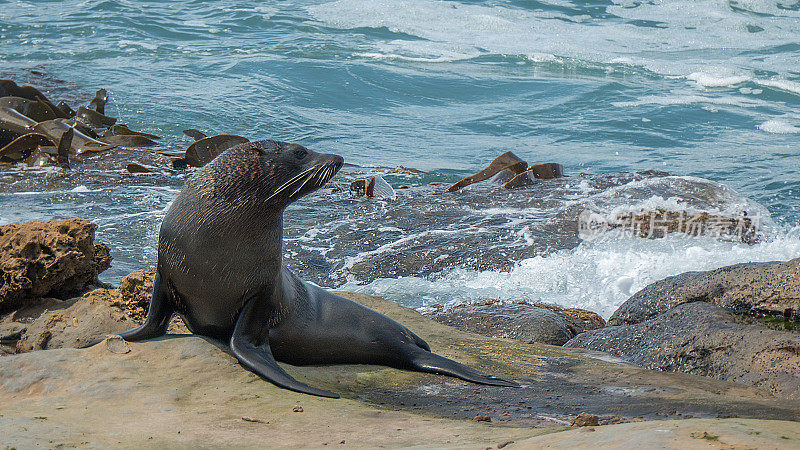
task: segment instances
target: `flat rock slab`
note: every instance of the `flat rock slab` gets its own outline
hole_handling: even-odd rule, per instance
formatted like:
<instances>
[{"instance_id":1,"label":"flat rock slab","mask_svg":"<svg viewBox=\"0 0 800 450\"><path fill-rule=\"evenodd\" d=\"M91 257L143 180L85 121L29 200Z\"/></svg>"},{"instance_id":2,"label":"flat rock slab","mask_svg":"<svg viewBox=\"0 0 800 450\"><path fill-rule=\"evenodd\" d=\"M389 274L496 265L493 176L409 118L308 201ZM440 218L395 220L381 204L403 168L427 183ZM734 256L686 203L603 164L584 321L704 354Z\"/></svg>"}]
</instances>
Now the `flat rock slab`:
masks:
<instances>
[{"instance_id":1,"label":"flat rock slab","mask_svg":"<svg viewBox=\"0 0 800 450\"><path fill-rule=\"evenodd\" d=\"M199 336L175 336L129 344L130 351L117 351L105 344L86 349L54 349L0 357L0 444L22 447L59 445L100 447L117 446L314 446L333 445L374 446L495 446L558 430L582 411L600 416L600 424L647 419L706 418L731 417L800 421L796 402L776 398L763 390L691 375L656 372L594 357L602 354L479 336L438 324L413 311L374 297L346 293L347 297L387 314L427 340L436 352L500 376L514 378L525 386L519 389L478 386L447 377L368 365L340 365L320 367L283 366L300 381L344 395L340 400L312 397L277 388L241 367L222 344ZM491 422L474 421L475 416L487 416Z\"/></svg>"},{"instance_id":2,"label":"flat rock slab","mask_svg":"<svg viewBox=\"0 0 800 450\"><path fill-rule=\"evenodd\" d=\"M770 448L793 449L800 447L800 429L795 422L736 419L715 420L703 419L632 423L600 427L590 427L549 434L513 443L508 448L520 447L529 448L667 448L677 449L742 448Z\"/></svg>"}]
</instances>

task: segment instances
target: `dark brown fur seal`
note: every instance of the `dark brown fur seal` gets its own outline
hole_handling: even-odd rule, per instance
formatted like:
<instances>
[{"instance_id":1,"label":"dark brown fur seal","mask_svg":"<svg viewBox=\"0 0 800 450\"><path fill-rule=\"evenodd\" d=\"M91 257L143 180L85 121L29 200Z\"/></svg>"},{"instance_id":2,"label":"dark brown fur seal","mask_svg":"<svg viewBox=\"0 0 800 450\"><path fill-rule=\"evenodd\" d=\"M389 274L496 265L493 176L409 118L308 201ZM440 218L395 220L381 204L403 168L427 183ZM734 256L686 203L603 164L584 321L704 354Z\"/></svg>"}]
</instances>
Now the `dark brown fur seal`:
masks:
<instances>
[{"instance_id":1,"label":"dark brown fur seal","mask_svg":"<svg viewBox=\"0 0 800 450\"><path fill-rule=\"evenodd\" d=\"M312 152L299 145L272 141L261 141L238 145L223 152L194 174L169 209L162 223L159 239L158 266L151 303L144 325L120 334L126 340L142 340L163 335L173 314L179 312L192 332L229 342L232 351L243 365L276 385L299 392L337 398L337 394L311 387L292 378L277 364L276 360L296 365L350 363L379 364L404 369L444 374L478 383L502 386L517 386L512 382L490 376L430 352L429 346L411 331L388 317L301 280L282 264L283 211L287 205L323 185L338 172L344 161L339 156Z\"/></svg>"}]
</instances>

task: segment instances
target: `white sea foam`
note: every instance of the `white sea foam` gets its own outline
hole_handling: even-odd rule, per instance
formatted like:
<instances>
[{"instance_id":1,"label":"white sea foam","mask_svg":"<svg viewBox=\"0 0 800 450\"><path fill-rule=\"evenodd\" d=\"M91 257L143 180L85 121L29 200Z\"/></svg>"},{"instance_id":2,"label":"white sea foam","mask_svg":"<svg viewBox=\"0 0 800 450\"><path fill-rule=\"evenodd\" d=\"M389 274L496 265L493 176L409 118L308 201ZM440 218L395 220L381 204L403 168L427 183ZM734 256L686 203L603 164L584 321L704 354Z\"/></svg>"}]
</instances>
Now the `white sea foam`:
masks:
<instances>
[{"instance_id":1,"label":"white sea foam","mask_svg":"<svg viewBox=\"0 0 800 450\"><path fill-rule=\"evenodd\" d=\"M788 92L796 94L800 94L800 82L792 81L788 80L774 79L768 80L755 80L758 84L763 86L770 87Z\"/></svg>"},{"instance_id":2,"label":"white sea foam","mask_svg":"<svg viewBox=\"0 0 800 450\"><path fill-rule=\"evenodd\" d=\"M782 119L771 119L759 125L758 128L763 131L770 133L777 134L796 134L800 133L800 127L794 124Z\"/></svg>"},{"instance_id":3,"label":"white sea foam","mask_svg":"<svg viewBox=\"0 0 800 450\"><path fill-rule=\"evenodd\" d=\"M405 305L417 307L437 303L461 302L489 298L550 302L568 307L579 307L595 311L607 318L633 293L655 281L687 271L706 270L743 262L786 260L800 256L800 230L794 229L770 240L750 246L738 243L723 242L707 237L672 236L654 240L618 237L582 243L576 248L523 260L509 271L481 271L457 269L439 278L404 277L397 279L378 279L366 285L350 282L339 288L387 297Z\"/></svg>"},{"instance_id":4,"label":"white sea foam","mask_svg":"<svg viewBox=\"0 0 800 450\"><path fill-rule=\"evenodd\" d=\"M760 100L751 98L728 95L701 95L693 94L678 93L669 95L653 95L641 97L638 101L612 102L612 105L619 107L636 107L644 105L664 105L662 106L701 104L729 106L737 106L751 108L762 106L768 106L770 103Z\"/></svg>"},{"instance_id":5,"label":"white sea foam","mask_svg":"<svg viewBox=\"0 0 800 450\"><path fill-rule=\"evenodd\" d=\"M751 80L751 77L741 75L717 74L702 72L694 72L687 76L687 79L693 81L703 87L709 88L734 86Z\"/></svg>"},{"instance_id":6,"label":"white sea foam","mask_svg":"<svg viewBox=\"0 0 800 450\"><path fill-rule=\"evenodd\" d=\"M760 1L739 2L737 8L764 14L761 10L768 10L770 16L743 13L718 0L640 2L632 0L619 0L605 10L616 17L611 19L562 12L562 7L578 12L581 8L571 3L544 1L542 7L532 10L503 5L469 4L453 1L402 0L388 4L380 0L339 0L307 7L311 16L329 26L344 29L365 27L376 28L384 27L392 31L418 37L423 40L400 40L375 43L377 48L363 51L363 56L417 59L427 61L439 61L470 57L476 54L514 55L519 56L546 55L542 62L560 59L639 66L664 75L695 76L697 83L705 87L734 85L745 81L750 75L738 73L743 67L748 72L757 69L783 74L786 67L800 65L799 55L775 54L761 50L793 44L800 31L800 13ZM711 66L733 74L721 77L707 69ZM760 28L758 33L748 31L754 26Z\"/></svg>"}]
</instances>

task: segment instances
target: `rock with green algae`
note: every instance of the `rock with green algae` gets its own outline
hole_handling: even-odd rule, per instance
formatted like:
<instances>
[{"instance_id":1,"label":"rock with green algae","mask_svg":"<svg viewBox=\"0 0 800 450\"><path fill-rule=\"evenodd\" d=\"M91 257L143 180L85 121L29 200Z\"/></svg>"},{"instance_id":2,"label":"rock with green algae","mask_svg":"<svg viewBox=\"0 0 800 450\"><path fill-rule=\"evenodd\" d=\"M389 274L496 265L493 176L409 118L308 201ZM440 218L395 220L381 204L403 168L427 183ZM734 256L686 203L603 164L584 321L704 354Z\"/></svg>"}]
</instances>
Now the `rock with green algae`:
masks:
<instances>
[{"instance_id":1,"label":"rock with green algae","mask_svg":"<svg viewBox=\"0 0 800 450\"><path fill-rule=\"evenodd\" d=\"M113 351L113 346L101 345L82 350L65 348L0 357L0 445L24 447L37 445L58 446L262 446L268 443L284 446L312 446L337 445L342 441L351 446L514 446L547 431L559 430L581 412L597 415L601 424L647 419L736 417L800 421L795 402L775 398L758 389L689 375L656 372L597 358L601 354L478 336L438 324L410 310L374 297L345 293L350 298L390 316L425 338L436 352L494 374L519 380L524 387L517 389L475 385L447 377L369 365L338 365L319 367L284 366L296 379L344 395L342 400L321 399L278 388L240 367L223 344L198 336L173 336L129 344L130 351ZM796 430L798 423L758 421L751 430ZM470 420L478 415L490 417L491 423ZM655 435L664 422L657 422L649 428ZM296 404L302 407L304 413L294 413ZM714 419L714 425L729 422ZM787 439L798 438L787 431Z\"/></svg>"},{"instance_id":2,"label":"rock with green algae","mask_svg":"<svg viewBox=\"0 0 800 450\"><path fill-rule=\"evenodd\" d=\"M655 317L683 303L701 301L725 308L757 315L762 314L784 316L791 320L800 321L800 258L782 262L742 263L704 272L687 272L652 283L636 293L619 307L608 321L610 325L636 324Z\"/></svg>"},{"instance_id":3,"label":"rock with green algae","mask_svg":"<svg viewBox=\"0 0 800 450\"><path fill-rule=\"evenodd\" d=\"M580 334L566 343L565 347L574 347L606 352L643 367L657 370L688 373L753 385L763 388L778 396L796 400L800 399L800 333L768 329L762 325L740 323L732 312L707 303L698 301L679 305L651 319L636 324L612 326Z\"/></svg>"}]
</instances>

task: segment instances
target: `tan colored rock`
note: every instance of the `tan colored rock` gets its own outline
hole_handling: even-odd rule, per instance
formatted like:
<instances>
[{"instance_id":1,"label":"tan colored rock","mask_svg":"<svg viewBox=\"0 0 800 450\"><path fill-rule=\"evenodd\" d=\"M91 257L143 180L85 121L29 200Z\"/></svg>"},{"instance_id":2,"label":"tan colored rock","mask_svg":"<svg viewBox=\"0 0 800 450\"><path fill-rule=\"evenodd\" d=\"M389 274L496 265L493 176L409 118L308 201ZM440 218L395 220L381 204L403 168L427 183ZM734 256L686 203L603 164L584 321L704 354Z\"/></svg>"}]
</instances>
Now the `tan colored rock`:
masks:
<instances>
[{"instance_id":1,"label":"tan colored rock","mask_svg":"<svg viewBox=\"0 0 800 450\"><path fill-rule=\"evenodd\" d=\"M48 299L16 311L0 322L0 338L19 332L15 345L15 352L20 353L43 349L66 348L76 348L107 336L122 332L139 325L144 322L152 293L155 269L145 271L135 271L123 278L120 287L116 289L101 288L90 291L82 296L66 300ZM168 331L172 334L185 334L189 332L177 314L171 322Z\"/></svg>"},{"instance_id":2,"label":"tan colored rock","mask_svg":"<svg viewBox=\"0 0 800 450\"><path fill-rule=\"evenodd\" d=\"M572 427L576 427L599 426L599 419L597 415L590 414L583 412L578 415L573 420L571 424Z\"/></svg>"},{"instance_id":3,"label":"tan colored rock","mask_svg":"<svg viewBox=\"0 0 800 450\"><path fill-rule=\"evenodd\" d=\"M108 248L103 244L94 244L94 236L97 224L81 219L71 219L64 221L55 221L43 222L38 221L0 226L0 302L0 312L6 312L21 306L27 301L47 296L59 297L84 290L87 285L97 282L97 274L109 267L111 259Z\"/></svg>"},{"instance_id":4,"label":"tan colored rock","mask_svg":"<svg viewBox=\"0 0 800 450\"><path fill-rule=\"evenodd\" d=\"M582 351L489 338L463 332L436 323L395 304L364 295L343 294L397 320L428 341L437 352L483 370L523 382L519 389L475 385L443 376L410 372L375 365L281 366L300 381L341 393L344 398L337 400L308 396L276 387L242 368L221 343L197 336L175 336L128 344L131 352L117 353L104 344L81 350L64 348L0 357L0 445L21 448L66 446L160 448L187 447L325 447L343 442L353 447L479 447L500 446L525 448L563 443L630 448L640 446L691 448L693 443L708 444L702 433L717 437L726 445L742 444L760 448L797 446L799 430L800 413L795 402L771 397L761 390L689 375L657 372L589 357ZM567 431L560 435L536 436L563 430L578 410L599 416L600 423L671 417L715 417L719 415L782 420L712 419L642 422L595 428L595 432ZM490 416L492 423L471 421L477 415ZM302 405L304 413L293 413L294 405Z\"/></svg>"},{"instance_id":5,"label":"tan colored rock","mask_svg":"<svg viewBox=\"0 0 800 450\"><path fill-rule=\"evenodd\" d=\"M687 450L694 449L796 449L800 447L800 426L797 422L738 419L692 419L688 420L652 421L595 427L588 433L583 431L589 428L583 428L548 434L519 441L509 448L603 448L626 449L636 448L647 449L663 448Z\"/></svg>"},{"instance_id":6,"label":"tan colored rock","mask_svg":"<svg viewBox=\"0 0 800 450\"><path fill-rule=\"evenodd\" d=\"M153 285L156 272L156 268L152 268L144 272L143 270L135 271L122 278L118 289L121 299L121 303L116 305L127 311L128 317L137 322L143 322L147 312L152 295Z\"/></svg>"}]
</instances>

